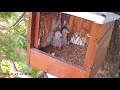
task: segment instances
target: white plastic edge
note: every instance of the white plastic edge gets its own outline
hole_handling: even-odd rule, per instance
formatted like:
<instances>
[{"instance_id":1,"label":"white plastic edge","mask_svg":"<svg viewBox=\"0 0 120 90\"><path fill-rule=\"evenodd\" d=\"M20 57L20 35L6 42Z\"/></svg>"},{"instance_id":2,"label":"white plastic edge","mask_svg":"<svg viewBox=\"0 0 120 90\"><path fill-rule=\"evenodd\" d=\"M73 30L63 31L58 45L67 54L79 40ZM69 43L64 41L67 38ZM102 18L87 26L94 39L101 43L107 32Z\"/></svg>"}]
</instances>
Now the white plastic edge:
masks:
<instances>
[{"instance_id":1,"label":"white plastic edge","mask_svg":"<svg viewBox=\"0 0 120 90\"><path fill-rule=\"evenodd\" d=\"M58 78L48 73L46 73L49 79L50 78Z\"/></svg>"},{"instance_id":2,"label":"white plastic edge","mask_svg":"<svg viewBox=\"0 0 120 90\"><path fill-rule=\"evenodd\" d=\"M120 18L120 16L116 14L109 12L61 12L63 13L75 16L83 18L89 20L96 22L94 23L102 24L116 20ZM99 15L101 14L103 13L107 16L106 17Z\"/></svg>"}]
</instances>

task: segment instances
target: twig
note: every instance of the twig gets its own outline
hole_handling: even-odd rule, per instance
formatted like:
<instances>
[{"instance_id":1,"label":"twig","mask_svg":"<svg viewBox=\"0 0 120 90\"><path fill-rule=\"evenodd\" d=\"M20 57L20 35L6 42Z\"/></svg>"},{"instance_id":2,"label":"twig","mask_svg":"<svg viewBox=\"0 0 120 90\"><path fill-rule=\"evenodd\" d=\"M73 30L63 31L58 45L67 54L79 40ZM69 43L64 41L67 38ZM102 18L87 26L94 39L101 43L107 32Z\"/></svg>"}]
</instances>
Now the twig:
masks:
<instances>
[{"instance_id":1,"label":"twig","mask_svg":"<svg viewBox=\"0 0 120 90\"><path fill-rule=\"evenodd\" d=\"M8 30L8 28L11 28L13 26L16 26L24 16L25 16L26 12L23 12L19 18L17 20L12 26L9 27L5 27L5 26L0 25L1 26L0 29L1 30Z\"/></svg>"},{"instance_id":2,"label":"twig","mask_svg":"<svg viewBox=\"0 0 120 90\"><path fill-rule=\"evenodd\" d=\"M27 12L23 12L16 22L12 25L15 26L16 26L26 13Z\"/></svg>"}]
</instances>

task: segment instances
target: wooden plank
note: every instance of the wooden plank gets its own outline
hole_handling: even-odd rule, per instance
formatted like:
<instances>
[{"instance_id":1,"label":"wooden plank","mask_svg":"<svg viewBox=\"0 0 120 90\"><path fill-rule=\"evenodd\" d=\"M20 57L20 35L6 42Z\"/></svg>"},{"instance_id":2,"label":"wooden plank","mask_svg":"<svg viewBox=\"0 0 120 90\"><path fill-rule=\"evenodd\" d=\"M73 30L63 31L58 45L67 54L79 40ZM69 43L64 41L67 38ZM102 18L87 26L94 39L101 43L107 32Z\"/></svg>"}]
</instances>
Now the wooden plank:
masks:
<instances>
[{"instance_id":1,"label":"wooden plank","mask_svg":"<svg viewBox=\"0 0 120 90\"><path fill-rule=\"evenodd\" d=\"M113 25L109 27L109 29L101 39L98 43L97 45L97 49L98 48L105 42L107 38L111 37L111 34L114 27L114 24L111 24ZM106 43L107 43L107 42L106 41Z\"/></svg>"},{"instance_id":2,"label":"wooden plank","mask_svg":"<svg viewBox=\"0 0 120 90\"><path fill-rule=\"evenodd\" d=\"M86 56L84 63L84 67L86 67L91 68L94 62L94 60L96 53L96 47L99 36L100 35L99 30L100 30L102 26L99 24L97 24L93 22L91 29L91 36L89 42L87 51Z\"/></svg>"},{"instance_id":3,"label":"wooden plank","mask_svg":"<svg viewBox=\"0 0 120 90\"><path fill-rule=\"evenodd\" d=\"M69 32L72 33L77 33L75 32L81 33L85 35L90 33L91 31L90 32L91 28L91 24L92 22L91 21L80 18L74 16L70 16L69 21L69 25L70 29Z\"/></svg>"},{"instance_id":4,"label":"wooden plank","mask_svg":"<svg viewBox=\"0 0 120 90\"><path fill-rule=\"evenodd\" d=\"M36 16L35 27L35 32L34 43L34 47L37 48L38 48L38 40L40 27L40 12L36 12Z\"/></svg>"},{"instance_id":5,"label":"wooden plank","mask_svg":"<svg viewBox=\"0 0 120 90\"><path fill-rule=\"evenodd\" d=\"M111 23L105 24L105 25L98 25L99 28L94 27L94 29L96 28L96 35L95 35L95 32L93 32L93 31L95 31L95 30L92 30L92 32L91 32L91 37L90 37L89 46L88 46L88 51L87 52L85 60L84 65L86 68L87 66L90 67L91 70L93 70L90 72L90 77L93 77L99 68L102 63L103 60L104 60L105 57L105 55L107 51L107 48L108 48L108 43L109 43L112 32L111 30L112 30L114 25L113 25L113 22L112 22L112 27L111 27ZM103 46L104 43L106 46ZM110 30L108 30L111 27L111 29ZM94 42L92 38L94 38ZM94 35L92 33L94 33ZM106 33L108 34L106 35ZM91 66L92 64L93 66ZM108 25L108 24L110 24ZM95 39L95 38L97 38ZM100 38L102 38L100 39ZM106 41L106 40L108 40ZM98 44L98 43L100 43ZM98 55L96 56L96 55ZM103 56L101 57L101 56ZM97 57L99 57L97 58ZM90 63L90 62L92 62ZM108 31L109 31L109 32ZM96 41L95 41L96 40ZM106 48L105 47L106 47ZM89 61L89 62L88 62Z\"/></svg>"},{"instance_id":6,"label":"wooden plank","mask_svg":"<svg viewBox=\"0 0 120 90\"><path fill-rule=\"evenodd\" d=\"M27 38L27 52L26 61L27 65L30 65L30 61L29 63L30 59L30 50L33 46L34 48L34 38L31 37L34 37L35 23L35 17L36 13L34 12L29 12L29 19L28 23L29 21L28 25Z\"/></svg>"},{"instance_id":7,"label":"wooden plank","mask_svg":"<svg viewBox=\"0 0 120 90\"><path fill-rule=\"evenodd\" d=\"M74 66L68 64L54 58L49 56L50 55L46 55L43 51L42 53L41 51L34 48L35 49L31 49L30 62L30 66L31 66L39 70L42 70L53 75L57 77L64 78L77 78L82 77L80 78L88 77L89 74L87 73L91 72L87 69L88 70L84 70L81 66L81 68L78 68Z\"/></svg>"},{"instance_id":8,"label":"wooden plank","mask_svg":"<svg viewBox=\"0 0 120 90\"><path fill-rule=\"evenodd\" d=\"M111 37L113 29L112 27L106 34L100 42L98 43L97 48L96 55L94 61L93 67L91 68L92 70L90 74L90 77L93 77L97 72L101 66L103 62L105 59L105 55L106 55L109 44Z\"/></svg>"},{"instance_id":9,"label":"wooden plank","mask_svg":"<svg viewBox=\"0 0 120 90\"><path fill-rule=\"evenodd\" d=\"M100 41L105 35L108 31L108 30L114 26L114 21L107 23L103 24L103 25L100 31L100 36L98 40L98 44Z\"/></svg>"}]
</instances>

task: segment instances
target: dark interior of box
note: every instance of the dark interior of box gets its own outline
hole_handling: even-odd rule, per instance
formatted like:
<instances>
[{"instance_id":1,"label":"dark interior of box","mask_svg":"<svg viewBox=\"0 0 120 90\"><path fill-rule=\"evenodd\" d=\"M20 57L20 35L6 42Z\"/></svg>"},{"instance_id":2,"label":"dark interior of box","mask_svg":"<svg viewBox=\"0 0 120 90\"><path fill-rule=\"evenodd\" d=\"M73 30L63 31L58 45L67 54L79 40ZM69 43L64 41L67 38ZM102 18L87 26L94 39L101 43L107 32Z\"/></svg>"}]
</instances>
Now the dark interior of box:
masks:
<instances>
[{"instance_id":1,"label":"dark interior of box","mask_svg":"<svg viewBox=\"0 0 120 90\"><path fill-rule=\"evenodd\" d=\"M91 22L87 20L77 17L62 13L58 12L41 12L40 19L40 30L38 34L39 35L38 42L38 46L39 50L43 51L55 57L59 60L63 61L63 62L71 64L77 66L83 66L85 57L86 55L88 45L89 37L90 39L90 34ZM56 32L60 32L63 38L64 36L62 32L65 28L68 32L66 37L67 43L64 45L60 44L61 46L61 48L57 49L55 48L57 47L52 44L51 45L52 39L53 41L55 37L56 39L55 34ZM58 40L59 38L57 37L56 41L53 43L55 43L61 40L62 39Z\"/></svg>"}]
</instances>

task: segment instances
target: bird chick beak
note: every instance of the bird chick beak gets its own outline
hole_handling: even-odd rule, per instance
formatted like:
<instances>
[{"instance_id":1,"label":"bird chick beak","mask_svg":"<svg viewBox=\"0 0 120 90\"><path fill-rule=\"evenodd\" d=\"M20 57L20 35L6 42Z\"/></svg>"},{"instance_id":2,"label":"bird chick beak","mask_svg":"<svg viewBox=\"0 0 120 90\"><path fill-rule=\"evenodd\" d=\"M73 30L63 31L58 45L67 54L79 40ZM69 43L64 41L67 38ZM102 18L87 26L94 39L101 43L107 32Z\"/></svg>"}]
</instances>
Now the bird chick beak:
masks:
<instances>
[{"instance_id":1,"label":"bird chick beak","mask_svg":"<svg viewBox=\"0 0 120 90\"><path fill-rule=\"evenodd\" d=\"M68 31L65 33L70 33Z\"/></svg>"}]
</instances>

